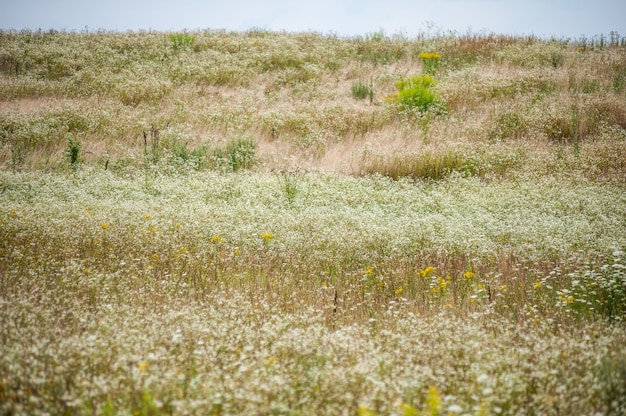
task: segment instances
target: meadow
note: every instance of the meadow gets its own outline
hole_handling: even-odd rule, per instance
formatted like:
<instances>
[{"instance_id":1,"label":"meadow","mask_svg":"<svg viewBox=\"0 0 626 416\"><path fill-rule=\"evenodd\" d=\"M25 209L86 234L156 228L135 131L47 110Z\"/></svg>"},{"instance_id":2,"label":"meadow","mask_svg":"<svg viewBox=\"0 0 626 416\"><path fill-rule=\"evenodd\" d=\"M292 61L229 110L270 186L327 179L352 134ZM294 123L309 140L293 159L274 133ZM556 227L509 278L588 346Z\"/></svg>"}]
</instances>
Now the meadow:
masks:
<instances>
[{"instance_id":1,"label":"meadow","mask_svg":"<svg viewBox=\"0 0 626 416\"><path fill-rule=\"evenodd\" d=\"M488 34L438 34L413 38L376 32L353 38L314 33L278 33L255 29L245 32L116 32L0 31L0 413L14 415L181 415L621 415L626 414L626 40L617 33L592 38L556 39Z\"/></svg>"}]
</instances>

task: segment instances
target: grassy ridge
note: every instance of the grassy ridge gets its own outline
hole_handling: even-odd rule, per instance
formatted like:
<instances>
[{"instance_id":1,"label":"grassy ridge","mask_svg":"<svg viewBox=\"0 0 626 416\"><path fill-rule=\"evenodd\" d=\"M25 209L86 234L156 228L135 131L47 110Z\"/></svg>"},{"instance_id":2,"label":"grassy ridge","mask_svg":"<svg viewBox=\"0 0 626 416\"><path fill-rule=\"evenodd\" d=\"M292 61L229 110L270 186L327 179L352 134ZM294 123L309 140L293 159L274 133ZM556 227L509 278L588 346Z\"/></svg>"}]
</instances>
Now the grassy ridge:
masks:
<instances>
[{"instance_id":1,"label":"grassy ridge","mask_svg":"<svg viewBox=\"0 0 626 416\"><path fill-rule=\"evenodd\" d=\"M488 35L391 38L380 33L358 38L253 31L242 33L205 31L182 33L104 33L0 32L0 322L0 410L10 414L458 414L620 414L625 411L626 199L626 64L623 38L568 41ZM392 99L398 85L427 70L438 80L428 95L437 105L412 107ZM439 56L437 64L424 68L423 56Z\"/></svg>"}]
</instances>

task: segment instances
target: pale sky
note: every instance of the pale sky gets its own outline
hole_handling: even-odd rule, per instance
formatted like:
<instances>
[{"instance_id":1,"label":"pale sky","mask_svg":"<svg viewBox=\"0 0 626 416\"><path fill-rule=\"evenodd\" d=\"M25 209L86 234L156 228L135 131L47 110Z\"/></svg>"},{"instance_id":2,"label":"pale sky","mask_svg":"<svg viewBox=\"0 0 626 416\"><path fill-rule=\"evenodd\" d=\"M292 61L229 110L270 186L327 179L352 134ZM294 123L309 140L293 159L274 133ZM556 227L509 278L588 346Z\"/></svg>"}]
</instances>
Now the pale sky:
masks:
<instances>
[{"instance_id":1,"label":"pale sky","mask_svg":"<svg viewBox=\"0 0 626 416\"><path fill-rule=\"evenodd\" d=\"M292 1L284 0L269 0L265 1L237 0L206 1L198 0L0 0L0 29L17 29L96 30L134 31L143 30L171 31L204 29L221 29L241 31L257 28L275 31L302 32L315 32L345 36L359 36L383 30L386 35L402 34L411 37L419 33L433 34L438 31L463 33L488 33L578 38L582 35L589 37L614 31L626 37L626 0L555 0L551 1L531 0L337 0Z\"/></svg>"}]
</instances>

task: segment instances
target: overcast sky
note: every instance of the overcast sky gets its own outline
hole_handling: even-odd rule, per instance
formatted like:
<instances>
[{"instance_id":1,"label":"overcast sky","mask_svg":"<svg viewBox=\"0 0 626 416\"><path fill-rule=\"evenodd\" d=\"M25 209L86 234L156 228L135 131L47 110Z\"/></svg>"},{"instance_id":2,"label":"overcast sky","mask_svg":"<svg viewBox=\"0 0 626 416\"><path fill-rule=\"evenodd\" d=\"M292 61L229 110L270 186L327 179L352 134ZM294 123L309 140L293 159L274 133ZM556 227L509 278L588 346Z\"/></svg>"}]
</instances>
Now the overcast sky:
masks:
<instances>
[{"instance_id":1,"label":"overcast sky","mask_svg":"<svg viewBox=\"0 0 626 416\"><path fill-rule=\"evenodd\" d=\"M583 35L589 37L614 30L626 37L626 0L596 0L592 1L574 0L416 0L314 0L304 1L270 0L263 1L241 0L202 1L197 0L0 0L0 29L20 29L95 30L101 29L121 31L138 30L176 31L186 29L222 29L240 31L258 28L276 31L303 32L312 31L343 36L354 36L382 30L388 35L403 34L410 37L420 33L448 31L480 33L485 32L520 35L531 34L542 37L551 36L577 38Z\"/></svg>"}]
</instances>

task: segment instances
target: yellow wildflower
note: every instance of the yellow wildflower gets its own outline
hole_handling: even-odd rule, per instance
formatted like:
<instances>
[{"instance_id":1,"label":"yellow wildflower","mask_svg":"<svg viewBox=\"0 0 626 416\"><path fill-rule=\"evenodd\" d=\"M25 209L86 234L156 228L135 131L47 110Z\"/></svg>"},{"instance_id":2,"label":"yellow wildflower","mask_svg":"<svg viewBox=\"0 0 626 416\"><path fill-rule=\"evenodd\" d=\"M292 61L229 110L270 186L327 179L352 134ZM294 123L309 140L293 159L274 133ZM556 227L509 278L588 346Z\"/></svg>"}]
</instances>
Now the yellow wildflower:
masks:
<instances>
[{"instance_id":1,"label":"yellow wildflower","mask_svg":"<svg viewBox=\"0 0 626 416\"><path fill-rule=\"evenodd\" d=\"M420 270L420 274L422 278L430 276L431 273L436 270L436 268L431 266L429 266L424 269Z\"/></svg>"},{"instance_id":2,"label":"yellow wildflower","mask_svg":"<svg viewBox=\"0 0 626 416\"><path fill-rule=\"evenodd\" d=\"M107 223L102 223L101 226L102 229L106 231L108 228L109 227Z\"/></svg>"},{"instance_id":3,"label":"yellow wildflower","mask_svg":"<svg viewBox=\"0 0 626 416\"><path fill-rule=\"evenodd\" d=\"M441 55L437 53L433 52L421 52L420 54L420 58L423 59L430 59L437 60L441 58Z\"/></svg>"},{"instance_id":4,"label":"yellow wildflower","mask_svg":"<svg viewBox=\"0 0 626 416\"><path fill-rule=\"evenodd\" d=\"M214 244L218 244L223 242L224 241L220 234L215 234L210 240L211 243Z\"/></svg>"},{"instance_id":5,"label":"yellow wildflower","mask_svg":"<svg viewBox=\"0 0 626 416\"><path fill-rule=\"evenodd\" d=\"M474 277L475 275L474 273L470 271L466 271L464 274L464 278L467 280L468 280Z\"/></svg>"},{"instance_id":6,"label":"yellow wildflower","mask_svg":"<svg viewBox=\"0 0 626 416\"><path fill-rule=\"evenodd\" d=\"M440 276L437 277L437 278L439 286L442 292L446 290L449 283L449 279L447 280L444 278Z\"/></svg>"},{"instance_id":7,"label":"yellow wildflower","mask_svg":"<svg viewBox=\"0 0 626 416\"><path fill-rule=\"evenodd\" d=\"M535 283L533 284L535 288L539 289L542 285L543 284L539 281L535 281L537 282L533 282Z\"/></svg>"},{"instance_id":8,"label":"yellow wildflower","mask_svg":"<svg viewBox=\"0 0 626 416\"><path fill-rule=\"evenodd\" d=\"M148 367L148 363L144 362L143 362L138 365L138 369L141 371L143 371Z\"/></svg>"}]
</instances>

